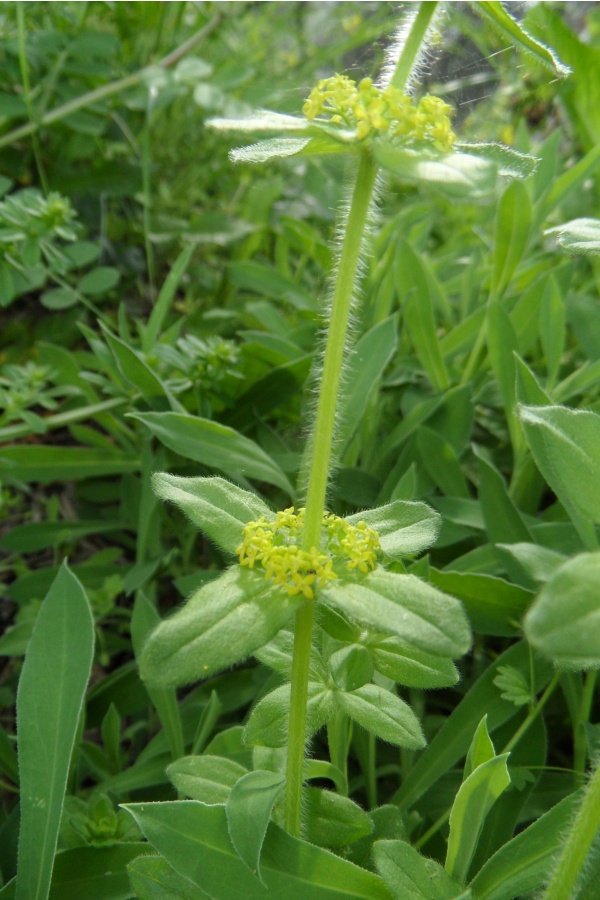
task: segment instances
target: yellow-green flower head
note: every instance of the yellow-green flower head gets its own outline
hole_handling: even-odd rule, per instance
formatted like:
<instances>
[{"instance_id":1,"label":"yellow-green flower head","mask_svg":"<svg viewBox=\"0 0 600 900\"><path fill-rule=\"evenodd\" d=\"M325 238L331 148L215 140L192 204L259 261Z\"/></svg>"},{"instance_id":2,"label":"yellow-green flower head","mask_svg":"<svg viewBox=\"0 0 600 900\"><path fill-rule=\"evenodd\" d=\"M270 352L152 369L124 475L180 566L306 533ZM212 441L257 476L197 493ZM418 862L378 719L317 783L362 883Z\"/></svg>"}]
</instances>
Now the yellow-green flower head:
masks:
<instances>
[{"instance_id":1,"label":"yellow-green flower head","mask_svg":"<svg viewBox=\"0 0 600 900\"><path fill-rule=\"evenodd\" d=\"M346 76L336 75L330 78L321 80L311 92L303 107L303 114L312 121L320 116L328 116L331 122L356 129L356 138L361 140L385 131L389 136L406 140L427 141L446 151L450 150L457 138L451 128L450 116L453 112L452 108L438 97L427 95L415 104L409 97L393 86L382 88L375 86L370 78L363 79L358 85Z\"/></svg>"},{"instance_id":2,"label":"yellow-green flower head","mask_svg":"<svg viewBox=\"0 0 600 900\"><path fill-rule=\"evenodd\" d=\"M285 588L290 595L302 594L308 599L314 599L317 587L339 576L334 568L353 570L366 573L374 569L380 545L377 533L361 521L355 527L336 515L326 513L323 518L323 530L320 548L314 547L307 551L299 547L304 521L304 508L295 511L293 507L277 513L275 520L268 522L263 516L258 520L249 522L244 528L244 539L236 551L242 566L263 568L266 577Z\"/></svg>"}]
</instances>

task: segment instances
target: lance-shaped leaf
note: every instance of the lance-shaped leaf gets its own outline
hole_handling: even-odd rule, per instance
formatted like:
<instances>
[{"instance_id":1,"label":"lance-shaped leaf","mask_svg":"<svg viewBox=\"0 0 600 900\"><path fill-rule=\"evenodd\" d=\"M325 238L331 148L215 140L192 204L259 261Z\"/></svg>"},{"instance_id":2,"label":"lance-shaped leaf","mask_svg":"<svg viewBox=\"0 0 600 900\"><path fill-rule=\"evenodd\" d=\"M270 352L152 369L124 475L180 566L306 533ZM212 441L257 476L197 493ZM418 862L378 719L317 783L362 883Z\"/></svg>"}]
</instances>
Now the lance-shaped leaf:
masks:
<instances>
[{"instance_id":1,"label":"lance-shaped leaf","mask_svg":"<svg viewBox=\"0 0 600 900\"><path fill-rule=\"evenodd\" d=\"M471 4L475 12L481 15L490 22L513 43L517 43L525 52L545 67L550 69L561 78L567 77L571 73L571 69L560 61L553 50L529 34L516 19L511 16L502 3L495 0L495 2L476 2Z\"/></svg>"},{"instance_id":2,"label":"lance-shaped leaf","mask_svg":"<svg viewBox=\"0 0 600 900\"><path fill-rule=\"evenodd\" d=\"M589 218L579 218L545 231L546 235L556 234L558 243L563 248L573 254L583 253L600 254L600 220Z\"/></svg>"},{"instance_id":3,"label":"lance-shaped leaf","mask_svg":"<svg viewBox=\"0 0 600 900\"><path fill-rule=\"evenodd\" d=\"M375 669L382 674L405 686L426 689L431 689L451 686L458 681L458 672L450 659L419 650L404 643L395 636L385 635L375 635L368 639L367 647L371 655Z\"/></svg>"},{"instance_id":4,"label":"lance-shaped leaf","mask_svg":"<svg viewBox=\"0 0 600 900\"><path fill-rule=\"evenodd\" d=\"M396 900L452 900L463 893L459 885L449 877L439 863L421 856L417 850L406 842L397 840L378 840L373 847L373 853L376 869L388 886Z\"/></svg>"},{"instance_id":5,"label":"lance-shaped leaf","mask_svg":"<svg viewBox=\"0 0 600 900\"><path fill-rule=\"evenodd\" d=\"M315 155L329 153L341 153L348 152L348 145L325 134L307 138L289 138L283 137L273 138L231 150L229 156L231 161L235 163L264 163L272 159L283 158L299 155Z\"/></svg>"},{"instance_id":6,"label":"lance-shaped leaf","mask_svg":"<svg viewBox=\"0 0 600 900\"><path fill-rule=\"evenodd\" d=\"M454 145L455 149L491 162L496 166L500 175L516 179L524 179L531 176L536 170L539 160L530 154L521 152L498 142L461 142Z\"/></svg>"},{"instance_id":7,"label":"lance-shaped leaf","mask_svg":"<svg viewBox=\"0 0 600 900\"><path fill-rule=\"evenodd\" d=\"M234 566L217 579L205 585L176 613L162 622L152 633L141 654L140 669L142 678L150 683L165 686L180 686L210 675L245 659L271 639L274 635L290 618L300 601L265 579L261 574Z\"/></svg>"},{"instance_id":8,"label":"lance-shaped leaf","mask_svg":"<svg viewBox=\"0 0 600 900\"><path fill-rule=\"evenodd\" d=\"M411 148L393 144L384 140L373 140L372 145L373 156L380 166L398 177L402 181L435 187L455 197L481 198L493 194L499 169L493 161L462 152L443 153L429 148Z\"/></svg>"},{"instance_id":9,"label":"lance-shaped leaf","mask_svg":"<svg viewBox=\"0 0 600 900\"><path fill-rule=\"evenodd\" d=\"M453 658L460 656L469 649L471 641L470 628L462 606L458 600L443 593L415 576L395 574L378 567L373 571L353 583L340 580L328 582L320 591L319 597L324 602L344 612L357 621L383 632L396 634L404 642L428 653Z\"/></svg>"},{"instance_id":10,"label":"lance-shaped leaf","mask_svg":"<svg viewBox=\"0 0 600 900\"><path fill-rule=\"evenodd\" d=\"M598 603L598 586L600 582L600 552L579 554L560 567L543 588L525 619L525 633L531 644L545 656L550 658L557 666L572 669L600 668L600 607Z\"/></svg>"},{"instance_id":11,"label":"lance-shaped leaf","mask_svg":"<svg viewBox=\"0 0 600 900\"><path fill-rule=\"evenodd\" d=\"M224 757L205 754L205 755L188 756L178 759L167 768L167 775L177 789L191 799L200 801L208 805L225 803L234 785L247 771L245 767L234 761Z\"/></svg>"},{"instance_id":12,"label":"lance-shaped leaf","mask_svg":"<svg viewBox=\"0 0 600 900\"><path fill-rule=\"evenodd\" d=\"M341 692L336 695L341 707L345 713L364 728L381 739L395 745L411 749L422 749L426 743L419 722L409 705L389 691L375 684L368 684L351 693Z\"/></svg>"},{"instance_id":13,"label":"lance-shaped leaf","mask_svg":"<svg viewBox=\"0 0 600 900\"><path fill-rule=\"evenodd\" d=\"M152 478L152 483L155 493L162 499L176 504L189 518L198 527L222 549L233 554L241 543L243 527L250 521L256 520L263 516L269 519L275 518L272 511L258 496L237 486L219 477L206 478L200 477L179 477L164 473L156 473Z\"/></svg>"},{"instance_id":14,"label":"lance-shaped leaf","mask_svg":"<svg viewBox=\"0 0 600 900\"><path fill-rule=\"evenodd\" d=\"M252 114L235 118L214 117L206 121L206 126L216 130L252 133L286 132L301 135L309 135L314 129L311 122L303 117L297 117L268 110L259 110Z\"/></svg>"},{"instance_id":15,"label":"lance-shaped leaf","mask_svg":"<svg viewBox=\"0 0 600 900\"><path fill-rule=\"evenodd\" d=\"M399 500L391 503L346 517L346 521L355 526L362 520L370 527L377 531L383 552L390 558L395 559L422 552L433 544L437 538L441 521L440 515L425 503Z\"/></svg>"}]
</instances>

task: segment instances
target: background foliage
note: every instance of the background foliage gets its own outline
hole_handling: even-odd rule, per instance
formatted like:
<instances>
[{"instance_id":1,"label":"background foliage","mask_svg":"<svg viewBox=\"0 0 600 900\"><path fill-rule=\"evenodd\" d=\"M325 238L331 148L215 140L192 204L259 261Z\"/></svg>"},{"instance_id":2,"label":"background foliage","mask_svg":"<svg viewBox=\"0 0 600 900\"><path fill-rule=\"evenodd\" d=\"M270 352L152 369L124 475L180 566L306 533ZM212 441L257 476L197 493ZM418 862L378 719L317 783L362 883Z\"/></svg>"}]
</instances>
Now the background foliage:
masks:
<instances>
[{"instance_id":1,"label":"background foliage","mask_svg":"<svg viewBox=\"0 0 600 900\"><path fill-rule=\"evenodd\" d=\"M229 757L234 782L251 761L240 732L257 700L284 679L270 658L235 668L181 693L144 687L135 660L153 624L229 562L177 510L160 504L150 489L150 473L217 474L255 490L276 510L291 504L311 414L311 371L344 172L337 159L295 160L257 169L228 163L229 139L204 127L208 117L241 115L258 106L297 114L314 81L335 71L374 76L399 15L395 3L106 3L5 3L0 14L0 527L2 606L0 874L6 886L16 873L20 788L57 809L35 752L58 740L53 775L66 797L60 821L23 815L21 854L48 838L47 865L28 895L57 897L82 896L70 882L110 867L115 876L100 897L150 896L146 853L143 801L193 796L181 760L186 754ZM595 3L543 3L526 9L527 28L553 47L574 72L563 84L528 62L460 3L443 22L444 51L434 52L421 84L456 105L460 139L503 141L540 159L536 174L525 183L508 183L495 203L458 202L415 188L386 188L373 234L355 353L349 363L331 508L339 516L396 499L424 500L443 515L441 532L431 552L409 562L409 571L462 600L476 635L473 653L461 661L459 684L425 692L417 684L404 692L420 716L429 745L423 751L399 750L355 727L348 753L349 794L373 816L374 835L354 834L338 853L370 869L373 838L404 839L443 864L451 809L464 777L463 761L485 712L498 772L508 747L511 786L495 805L471 858L456 842L456 817L470 812L454 805L449 844L476 897L518 897L541 884L598 739L594 673L554 672L533 646L555 660L568 651L530 616L524 642L522 620L537 594L553 615L556 595L595 575L590 560L553 573L583 551L597 551L600 384L600 318L597 257L566 255L549 228L598 213L600 14ZM546 842L537 880L510 891L501 849L512 837L511 856L528 853L517 835L536 825ZM378 845L378 872L397 866L393 849ZM269 850L275 868L297 852L286 843ZM36 730L16 749L16 714ZM50 653L66 671L61 681L39 663ZM325 735L313 740L314 758L327 756ZM60 609L53 584L61 584L69 612ZM585 665L600 661L595 635ZM32 633L38 615L50 617L48 628ZM584 455L573 462L565 447L576 443ZM367 878L359 896L380 896ZM22 663L31 639L44 643ZM79 687L92 670L82 709Z\"/></svg>"}]
</instances>

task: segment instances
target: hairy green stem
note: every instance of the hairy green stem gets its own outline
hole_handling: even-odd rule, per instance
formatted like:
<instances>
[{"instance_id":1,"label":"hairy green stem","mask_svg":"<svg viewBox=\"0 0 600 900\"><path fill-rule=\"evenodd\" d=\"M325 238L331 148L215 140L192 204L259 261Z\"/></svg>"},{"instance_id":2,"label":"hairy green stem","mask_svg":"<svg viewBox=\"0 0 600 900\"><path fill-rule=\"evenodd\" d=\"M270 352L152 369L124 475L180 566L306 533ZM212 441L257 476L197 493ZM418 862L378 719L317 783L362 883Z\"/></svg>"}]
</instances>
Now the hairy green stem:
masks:
<instances>
[{"instance_id":1,"label":"hairy green stem","mask_svg":"<svg viewBox=\"0 0 600 900\"><path fill-rule=\"evenodd\" d=\"M330 313L319 396L312 440L306 497L302 549L309 551L314 547L319 547L331 463L334 432L353 295L357 279L359 260L378 168L367 152L360 159L348 215L345 224ZM300 835L302 788L305 749L309 670L314 619L314 601L307 601L296 613L292 667L286 781L285 817L287 832L296 836ZM438 2L421 3L408 31L390 83L402 90L413 68Z\"/></svg>"},{"instance_id":2,"label":"hairy green stem","mask_svg":"<svg viewBox=\"0 0 600 900\"><path fill-rule=\"evenodd\" d=\"M600 829L600 765L597 765L592 775L575 819L560 851L557 863L543 896L542 900L564 900L575 896L575 885L585 863L592 844Z\"/></svg>"}]
</instances>

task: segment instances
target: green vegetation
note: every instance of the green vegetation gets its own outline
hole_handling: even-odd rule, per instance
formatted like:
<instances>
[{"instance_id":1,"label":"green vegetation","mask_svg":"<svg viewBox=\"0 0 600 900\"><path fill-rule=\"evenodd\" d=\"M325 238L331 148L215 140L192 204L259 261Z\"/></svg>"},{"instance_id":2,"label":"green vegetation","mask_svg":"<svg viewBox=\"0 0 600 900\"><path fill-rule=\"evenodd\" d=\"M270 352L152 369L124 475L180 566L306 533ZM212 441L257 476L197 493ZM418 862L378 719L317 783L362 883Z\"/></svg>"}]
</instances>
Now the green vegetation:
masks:
<instances>
[{"instance_id":1,"label":"green vegetation","mask_svg":"<svg viewBox=\"0 0 600 900\"><path fill-rule=\"evenodd\" d=\"M589 3L584 23L554 2L532 6L518 23L501 4L273 3L177 4L15 3L2 10L0 59L0 540L3 589L0 700L0 898L23 900L282 897L423 900L587 900L597 891L600 776L596 673L600 665L600 311L597 294L600 244L600 13Z\"/></svg>"}]
</instances>

